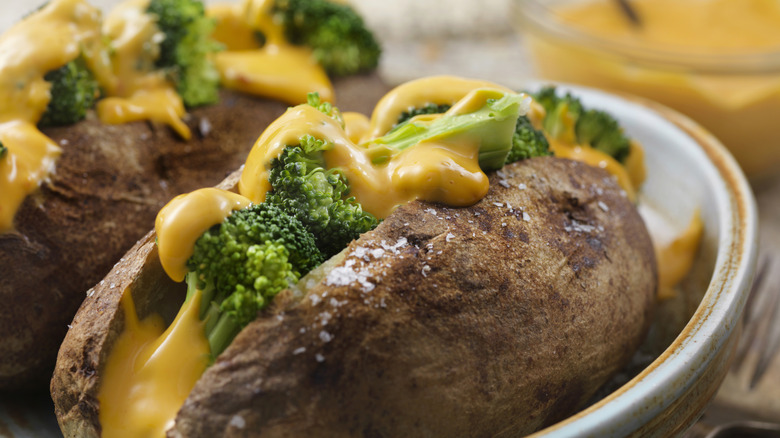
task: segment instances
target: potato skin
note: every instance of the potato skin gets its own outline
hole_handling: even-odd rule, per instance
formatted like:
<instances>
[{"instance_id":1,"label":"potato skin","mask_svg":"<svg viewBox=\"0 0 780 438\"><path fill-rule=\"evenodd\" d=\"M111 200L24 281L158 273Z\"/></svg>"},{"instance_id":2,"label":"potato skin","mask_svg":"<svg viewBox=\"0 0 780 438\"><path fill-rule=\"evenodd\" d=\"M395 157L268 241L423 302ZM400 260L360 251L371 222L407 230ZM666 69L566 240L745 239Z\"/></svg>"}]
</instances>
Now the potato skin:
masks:
<instances>
[{"instance_id":1,"label":"potato skin","mask_svg":"<svg viewBox=\"0 0 780 438\"><path fill-rule=\"evenodd\" d=\"M38 191L26 199L15 217L15 231L0 234L0 302L4 303L0 316L0 389L44 389L50 379L57 351L69 324L87 290L103 278L117 260L153 226L156 214L173 196L202 187L213 186L242 164L261 131L287 108L287 104L222 90L220 104L191 110L188 122L194 135L191 141L183 142L166 127L143 122L118 125L104 125L91 114L88 119L73 126L46 129L45 133L63 147L55 172ZM340 79L334 83L344 108L368 112L376 100L388 90L376 73Z\"/></svg>"},{"instance_id":2,"label":"potato skin","mask_svg":"<svg viewBox=\"0 0 780 438\"><path fill-rule=\"evenodd\" d=\"M179 413L171 436L355 437L438 436L520 436L560 420L578 410L610 376L624 366L643 339L649 325L656 286L656 266L650 238L637 212L606 172L576 162L550 157L517 162L492 177L489 195L473 207L458 209L417 201L400 208L375 229L349 245L346 258L301 301L292 300L289 290L279 295L273 305L243 331L198 382ZM99 436L97 392L103 363L123 323L118 299L124 286L131 285L141 316L158 307L162 288L152 288L155 279L165 282L150 234L125 256L79 311L61 349L51 389L57 415L66 436Z\"/></svg>"}]
</instances>

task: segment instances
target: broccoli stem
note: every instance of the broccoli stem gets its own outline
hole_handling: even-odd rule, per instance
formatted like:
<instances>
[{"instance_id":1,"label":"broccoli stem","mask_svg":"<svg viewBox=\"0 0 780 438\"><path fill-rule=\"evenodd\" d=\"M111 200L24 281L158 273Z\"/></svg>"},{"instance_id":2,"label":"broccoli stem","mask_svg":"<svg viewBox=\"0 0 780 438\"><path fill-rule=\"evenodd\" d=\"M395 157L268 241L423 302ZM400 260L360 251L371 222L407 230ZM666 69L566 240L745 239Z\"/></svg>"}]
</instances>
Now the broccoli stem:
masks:
<instances>
[{"instance_id":1,"label":"broccoli stem","mask_svg":"<svg viewBox=\"0 0 780 438\"><path fill-rule=\"evenodd\" d=\"M240 331L241 327L231 315L222 312L219 306L215 303L216 289L213 285L208 283L201 289L199 286L199 280L196 272L189 272L186 277L187 291L185 302L190 300L199 289L201 292L201 307L199 311L199 319L204 322L204 333L210 347L212 358L216 358L229 345L232 340Z\"/></svg>"},{"instance_id":2,"label":"broccoli stem","mask_svg":"<svg viewBox=\"0 0 780 438\"><path fill-rule=\"evenodd\" d=\"M374 164L382 164L408 147L427 141L448 142L456 142L462 139L479 142L479 163L481 168L486 171L502 168L512 145L512 139L518 118L524 105L525 96L518 94L510 94L488 89L478 89L468 96L456 107L429 123L421 123L412 118L400 125L385 136L373 140L363 145L369 149L368 154Z\"/></svg>"},{"instance_id":3,"label":"broccoli stem","mask_svg":"<svg viewBox=\"0 0 780 438\"><path fill-rule=\"evenodd\" d=\"M212 329L206 336L212 353L212 357L216 358L221 352L225 350L239 332L241 330L241 326L237 323L233 317L228 314L221 314L217 322Z\"/></svg>"}]
</instances>

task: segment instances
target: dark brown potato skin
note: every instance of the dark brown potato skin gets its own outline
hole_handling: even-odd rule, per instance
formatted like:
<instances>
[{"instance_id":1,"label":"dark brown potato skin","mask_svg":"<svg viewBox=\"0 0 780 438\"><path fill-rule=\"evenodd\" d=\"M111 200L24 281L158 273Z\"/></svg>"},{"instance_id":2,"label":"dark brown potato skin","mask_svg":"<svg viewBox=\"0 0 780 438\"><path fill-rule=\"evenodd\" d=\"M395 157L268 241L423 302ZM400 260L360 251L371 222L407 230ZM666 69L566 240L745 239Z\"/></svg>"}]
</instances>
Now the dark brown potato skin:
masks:
<instances>
[{"instance_id":1,"label":"dark brown potato skin","mask_svg":"<svg viewBox=\"0 0 780 438\"><path fill-rule=\"evenodd\" d=\"M194 135L190 142L181 141L168 127L139 122L121 125L102 125L92 113L87 120L72 126L47 129L46 134L62 145L63 153L57 162L56 172L37 192L27 198L16 215L14 232L0 234L0 339L0 389L44 389L50 379L57 351L71 320L88 289L104 277L118 259L154 225L154 218L161 207L176 194L216 184L241 165L256 139L269 123L282 114L288 105L280 102L255 98L223 90L220 104L191 110L188 122ZM376 74L340 79L334 83L343 109L367 112L388 89Z\"/></svg>"},{"instance_id":2,"label":"dark brown potato skin","mask_svg":"<svg viewBox=\"0 0 780 438\"><path fill-rule=\"evenodd\" d=\"M343 276L332 273L298 302L287 293L279 296L272 307L243 331L196 385L179 414L171 436L356 437L521 436L562 419L576 411L609 377L625 365L644 337L649 324L656 285L656 265L649 236L636 210L604 171L558 158L537 158L507 166L501 175L492 175L489 196L471 208L455 209L418 201L398 209L376 229L349 245L346 258L337 268ZM57 415L66 436L96 436L99 432L97 395L102 364L123 323L118 304L123 285L132 284L142 271L147 286L152 278L163 279L151 234L131 251L106 279L121 287L98 286L77 315L61 349L51 388ZM142 317L161 299L145 287L131 287Z\"/></svg>"}]
</instances>

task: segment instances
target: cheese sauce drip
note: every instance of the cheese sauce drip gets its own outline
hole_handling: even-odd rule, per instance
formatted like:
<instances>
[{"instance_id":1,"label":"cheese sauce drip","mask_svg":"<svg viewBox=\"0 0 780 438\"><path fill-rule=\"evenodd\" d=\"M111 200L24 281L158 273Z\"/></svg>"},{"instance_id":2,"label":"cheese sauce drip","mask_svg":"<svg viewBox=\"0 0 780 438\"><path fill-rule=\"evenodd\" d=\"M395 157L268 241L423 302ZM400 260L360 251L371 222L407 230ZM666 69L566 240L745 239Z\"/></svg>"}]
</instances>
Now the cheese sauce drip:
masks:
<instances>
[{"instance_id":1,"label":"cheese sauce drip","mask_svg":"<svg viewBox=\"0 0 780 438\"><path fill-rule=\"evenodd\" d=\"M274 22L271 12L273 0L246 0L242 5L219 4L208 8L207 15L215 19L217 24L213 37L224 45L226 50L215 54L215 64L221 75L221 82L225 87L260 96L272 98L292 104L298 104L305 101L309 92L318 92L323 101L333 101L334 95L333 88L325 71L318 65L309 48L294 46L287 42L282 27ZM255 36L259 32L265 37L265 44L261 44Z\"/></svg>"},{"instance_id":2,"label":"cheese sauce drip","mask_svg":"<svg viewBox=\"0 0 780 438\"><path fill-rule=\"evenodd\" d=\"M204 333L203 323L198 316L201 300L201 291L196 292L182 307L172 324L166 329L162 319L157 313L139 321L129 288L122 293L121 304L124 310L124 329L114 345L106 363L98 396L100 407L99 419L103 438L164 437L166 431L173 423L176 414L209 363L210 351Z\"/></svg>"},{"instance_id":3,"label":"cheese sauce drip","mask_svg":"<svg viewBox=\"0 0 780 438\"><path fill-rule=\"evenodd\" d=\"M19 22L0 37L0 141L7 149L6 157L0 159L0 231L11 229L15 212L26 196L37 188L40 183L50 174L61 151L59 146L39 131L36 125L45 111L50 99L50 84L42 77L47 73L62 66L78 57L82 51L89 64L98 65L100 56L97 52L100 39L100 11L81 0L63 0L50 3L24 21Z\"/></svg>"},{"instance_id":4,"label":"cheese sauce drip","mask_svg":"<svg viewBox=\"0 0 780 438\"><path fill-rule=\"evenodd\" d=\"M113 77L103 79L101 85L109 97L99 100L96 107L99 118L105 123L117 124L143 120L151 120L170 125L184 140L192 137L189 128L181 119L186 113L183 103L173 84L165 78L165 73L155 68L154 64L159 54L159 44L164 38L156 24L153 16L145 13L150 0L129 0L113 9L106 19L104 26L104 34L111 40L112 52Z\"/></svg>"},{"instance_id":5,"label":"cheese sauce drip","mask_svg":"<svg viewBox=\"0 0 780 438\"><path fill-rule=\"evenodd\" d=\"M196 240L209 228L222 222L232 211L241 209L249 205L250 201L245 197L235 193L214 188L205 188L175 197L157 215L155 225L159 254L162 265L168 275L177 282L183 281L187 271L186 262L192 255Z\"/></svg>"}]
</instances>

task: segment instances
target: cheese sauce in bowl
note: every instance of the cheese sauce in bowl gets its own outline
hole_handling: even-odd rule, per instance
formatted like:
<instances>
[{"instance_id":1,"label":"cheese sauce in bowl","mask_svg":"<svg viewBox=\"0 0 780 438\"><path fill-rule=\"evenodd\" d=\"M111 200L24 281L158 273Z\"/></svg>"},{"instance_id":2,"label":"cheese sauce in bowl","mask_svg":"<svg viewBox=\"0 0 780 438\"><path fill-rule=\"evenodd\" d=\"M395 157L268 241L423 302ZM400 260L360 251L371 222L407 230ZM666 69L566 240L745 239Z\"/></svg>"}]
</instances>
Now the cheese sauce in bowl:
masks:
<instances>
[{"instance_id":1,"label":"cheese sauce in bowl","mask_svg":"<svg viewBox=\"0 0 780 438\"><path fill-rule=\"evenodd\" d=\"M628 19L613 0L516 0L515 7L516 21L535 64L536 73L539 77L643 96L671 107L694 119L725 144L748 176L754 180L780 168L780 137L775 135L774 118L780 111L780 2L759 0L634 0L630 3L638 13L639 25Z\"/></svg>"}]
</instances>

